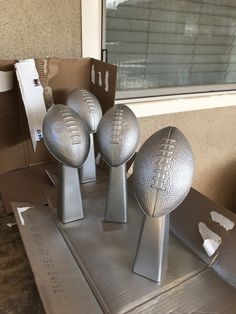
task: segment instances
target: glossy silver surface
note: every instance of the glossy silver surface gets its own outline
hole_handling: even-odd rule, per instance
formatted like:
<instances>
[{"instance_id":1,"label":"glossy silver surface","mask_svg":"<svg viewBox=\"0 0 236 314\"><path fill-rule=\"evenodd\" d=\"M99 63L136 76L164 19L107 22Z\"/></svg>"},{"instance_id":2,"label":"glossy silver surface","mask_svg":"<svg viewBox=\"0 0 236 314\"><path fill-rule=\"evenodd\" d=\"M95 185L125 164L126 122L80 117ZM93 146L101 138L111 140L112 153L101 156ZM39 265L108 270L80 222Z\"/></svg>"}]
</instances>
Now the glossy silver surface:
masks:
<instances>
[{"instance_id":1,"label":"glossy silver surface","mask_svg":"<svg viewBox=\"0 0 236 314\"><path fill-rule=\"evenodd\" d=\"M156 282L161 282L167 269L168 257L169 231L169 215L165 215L157 218L153 218L148 216L144 216L144 217L140 234L138 244L135 260L133 268L133 272Z\"/></svg>"},{"instance_id":2,"label":"glossy silver surface","mask_svg":"<svg viewBox=\"0 0 236 314\"><path fill-rule=\"evenodd\" d=\"M95 162L94 143L94 138L92 133L90 133L90 146L88 155L85 161L79 171L80 175L80 182L83 183L93 182L96 181L96 166Z\"/></svg>"},{"instance_id":3,"label":"glossy silver surface","mask_svg":"<svg viewBox=\"0 0 236 314\"><path fill-rule=\"evenodd\" d=\"M75 111L68 107L60 104L58 105L54 105L50 108L45 117L43 123L43 133L44 141L47 147L50 152L57 160L66 165L77 168L81 167L85 160L87 156L89 149L89 133L86 125L82 119Z\"/></svg>"},{"instance_id":4,"label":"glossy silver surface","mask_svg":"<svg viewBox=\"0 0 236 314\"><path fill-rule=\"evenodd\" d=\"M214 271L193 252L193 242L188 242L188 247L179 240L184 238L186 242L192 235L191 227L195 220L190 221L190 225L181 236L176 237L170 234L169 247L168 275L158 284L141 276L132 273L131 269L143 216L133 197L129 193L129 220L127 224L104 223L104 213L106 193L106 188L98 170L98 182L82 186L85 197L83 201L86 212L86 219L63 225L53 211L46 206L39 206L35 204L32 208L22 213L26 225L21 224L17 207L26 205L11 203L13 207L15 216L24 244L46 312L59 314L70 313L91 314L100 312L118 314L124 313L143 314L149 313L155 314L178 313L185 314L196 313L196 309L202 313L235 314L236 303L235 290L232 284L232 271L235 267L234 257L236 252L235 239L235 232L226 232L220 253L213 266L218 263L221 270L229 271L226 278L224 273ZM209 212L213 206L216 211L220 210L220 206L210 201L199 192L192 200L186 204L186 208L201 221L205 221L206 214L203 209ZM57 274L56 279L45 266L45 248L49 254L48 259L50 269ZM183 211L178 209L170 214L170 218L179 213L177 220L181 221ZM200 238L194 236L194 244L201 251L202 243ZM54 287L54 278L59 284L59 292L55 294ZM221 213L227 217L229 211L225 210ZM223 227L215 226L218 230Z\"/></svg>"},{"instance_id":5,"label":"glossy silver surface","mask_svg":"<svg viewBox=\"0 0 236 314\"><path fill-rule=\"evenodd\" d=\"M104 222L104 210L106 202L106 189L100 190L97 184L92 184L96 190L86 194L83 200L84 208L86 211L86 219L80 220L63 226L59 225L60 230L65 233L63 235L68 242L72 251L79 264L80 269L84 272L93 292L105 313L128 313L132 310L135 314L139 307L150 302L155 298L157 306L159 301L159 297L169 291L179 286L181 282L191 281L193 277L206 270L208 266L203 263L184 245L170 234L169 244L168 275L164 277L159 285L154 282L132 272L132 267L143 217L141 210L137 206L136 201L128 194L128 224L108 223ZM154 305L154 310L149 312L156 314ZM157 313L167 313L160 310ZM84 189L85 184L80 188ZM144 311L141 313L148 313Z\"/></svg>"},{"instance_id":6,"label":"glossy silver surface","mask_svg":"<svg viewBox=\"0 0 236 314\"><path fill-rule=\"evenodd\" d=\"M117 167L111 167L110 170L109 176L108 191L106 205L104 220L108 222L127 223L127 189L126 168L126 164L122 164L121 166Z\"/></svg>"},{"instance_id":7,"label":"glossy silver surface","mask_svg":"<svg viewBox=\"0 0 236 314\"><path fill-rule=\"evenodd\" d=\"M190 189L192 182L194 170L194 161L191 146L181 131L174 127L167 127L153 134L142 146L138 153L134 163L133 179L134 183L134 189L136 197L141 207L146 214L152 217L159 217L172 211L185 199Z\"/></svg>"},{"instance_id":8,"label":"glossy silver surface","mask_svg":"<svg viewBox=\"0 0 236 314\"><path fill-rule=\"evenodd\" d=\"M81 89L77 88L73 90L69 93L69 94L66 101L66 105L71 108L79 114L84 120L87 124L90 133L95 133L97 129L99 123L102 117L102 110L100 104L98 100L93 93L85 89Z\"/></svg>"},{"instance_id":9,"label":"glossy silver surface","mask_svg":"<svg viewBox=\"0 0 236 314\"><path fill-rule=\"evenodd\" d=\"M130 159L135 152L139 141L139 127L137 119L131 109L124 105L115 105L106 112L102 118L99 124L97 132L97 137L101 155L108 164L113 167L117 167L126 162Z\"/></svg>"},{"instance_id":10,"label":"glossy silver surface","mask_svg":"<svg viewBox=\"0 0 236 314\"><path fill-rule=\"evenodd\" d=\"M70 92L67 98L66 102L67 106L71 108L77 112L87 124L88 129L90 133L96 133L98 125L102 117L102 110L100 104L98 100L93 93L85 89L76 88ZM96 171L94 151L93 141L93 136L94 135L90 134L90 144L91 142L89 153L87 158L84 164L81 169L80 173L80 177L81 183L92 182L96 180Z\"/></svg>"},{"instance_id":11,"label":"glossy silver surface","mask_svg":"<svg viewBox=\"0 0 236 314\"><path fill-rule=\"evenodd\" d=\"M189 191L191 187L194 169L194 163L192 151L190 145L185 137L177 128L171 127L167 127L153 134L143 145L138 153L134 163L133 179L135 196L139 204L146 216L143 223L138 243L133 271L138 274L157 282L160 282L166 270L169 232L169 213L182 203Z\"/></svg>"},{"instance_id":12,"label":"glossy silver surface","mask_svg":"<svg viewBox=\"0 0 236 314\"><path fill-rule=\"evenodd\" d=\"M64 165L60 164L59 165L58 193L57 212L60 219L62 223L67 223L84 218L80 187L79 177L77 168L68 167Z\"/></svg>"}]
</instances>

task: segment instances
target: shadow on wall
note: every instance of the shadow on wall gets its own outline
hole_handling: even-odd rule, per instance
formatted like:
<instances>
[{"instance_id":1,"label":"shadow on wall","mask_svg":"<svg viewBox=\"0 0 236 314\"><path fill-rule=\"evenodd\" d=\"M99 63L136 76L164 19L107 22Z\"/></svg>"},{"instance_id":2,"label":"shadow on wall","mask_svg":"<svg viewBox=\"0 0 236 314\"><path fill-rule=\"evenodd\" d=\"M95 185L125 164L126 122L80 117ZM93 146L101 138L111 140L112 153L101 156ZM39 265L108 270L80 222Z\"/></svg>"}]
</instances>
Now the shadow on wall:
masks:
<instances>
[{"instance_id":1,"label":"shadow on wall","mask_svg":"<svg viewBox=\"0 0 236 314\"><path fill-rule=\"evenodd\" d=\"M219 203L223 203L225 207L236 213L236 161L233 161L228 164L224 167L222 167L222 170L220 176L218 176L217 180L220 180L219 184L217 184L217 190L216 192L219 196ZM221 199L222 196L222 201Z\"/></svg>"},{"instance_id":2,"label":"shadow on wall","mask_svg":"<svg viewBox=\"0 0 236 314\"><path fill-rule=\"evenodd\" d=\"M200 192L204 194L214 201L222 205L227 208L236 213L236 190L235 192L236 184L236 160L228 160L225 158L221 160L218 155L216 160L211 162L206 158L205 164L201 167L197 166L193 183L193 187L197 189Z\"/></svg>"}]
</instances>

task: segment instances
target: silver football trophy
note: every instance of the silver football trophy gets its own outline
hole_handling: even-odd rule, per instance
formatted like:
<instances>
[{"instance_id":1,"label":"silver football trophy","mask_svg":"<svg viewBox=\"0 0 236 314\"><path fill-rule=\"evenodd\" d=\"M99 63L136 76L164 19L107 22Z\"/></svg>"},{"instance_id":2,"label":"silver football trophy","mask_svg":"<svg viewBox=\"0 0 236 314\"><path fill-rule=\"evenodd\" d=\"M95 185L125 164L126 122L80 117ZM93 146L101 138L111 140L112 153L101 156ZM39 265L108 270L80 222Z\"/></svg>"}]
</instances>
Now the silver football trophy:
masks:
<instances>
[{"instance_id":1,"label":"silver football trophy","mask_svg":"<svg viewBox=\"0 0 236 314\"><path fill-rule=\"evenodd\" d=\"M108 190L104 221L112 222L127 223L127 188L126 167L126 163L132 156L135 152L139 141L139 127L137 119L133 112L126 105L116 105L108 110L104 115L99 124L98 128L97 137L101 155L105 161L110 167Z\"/></svg>"},{"instance_id":2,"label":"silver football trophy","mask_svg":"<svg viewBox=\"0 0 236 314\"><path fill-rule=\"evenodd\" d=\"M75 111L68 107L60 104L61 105L54 105L50 108L45 117L43 123L43 133L44 141L49 151L61 164L59 164L58 195L58 201L57 205L58 215L62 222L65 223L84 218L80 187L78 168L80 168L86 159L89 151L89 133L86 125L82 118Z\"/></svg>"},{"instance_id":3,"label":"silver football trophy","mask_svg":"<svg viewBox=\"0 0 236 314\"><path fill-rule=\"evenodd\" d=\"M93 134L96 133L98 125L102 117L102 112L100 104L98 100L90 91L83 89L76 88L70 92L67 98L66 104L80 115L84 120L87 124L88 129L90 134L90 147L89 152L87 158L84 163L80 170L80 179L81 183L91 182L96 180L96 167L95 162L94 143L94 139Z\"/></svg>"},{"instance_id":4,"label":"silver football trophy","mask_svg":"<svg viewBox=\"0 0 236 314\"><path fill-rule=\"evenodd\" d=\"M183 134L176 127L167 127L153 134L142 146L138 153L134 162L133 180L135 196L139 204L145 215L143 221L140 234L133 268L133 272L156 282L160 282L167 268L168 254L169 226L169 213L179 206L181 202L185 199L191 187L194 170L194 161L191 146Z\"/></svg>"}]
</instances>

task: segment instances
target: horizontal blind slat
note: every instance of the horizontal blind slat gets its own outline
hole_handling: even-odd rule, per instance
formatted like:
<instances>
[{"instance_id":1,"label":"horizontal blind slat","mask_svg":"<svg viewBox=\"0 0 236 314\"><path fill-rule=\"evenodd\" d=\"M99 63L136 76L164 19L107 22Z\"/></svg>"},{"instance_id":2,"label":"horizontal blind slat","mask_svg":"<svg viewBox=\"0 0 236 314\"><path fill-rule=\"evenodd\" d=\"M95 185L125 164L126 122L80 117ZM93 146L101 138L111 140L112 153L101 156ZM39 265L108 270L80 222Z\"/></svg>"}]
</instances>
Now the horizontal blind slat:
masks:
<instances>
[{"instance_id":1,"label":"horizontal blind slat","mask_svg":"<svg viewBox=\"0 0 236 314\"><path fill-rule=\"evenodd\" d=\"M125 1L114 1L107 10L106 31L106 47L108 51L109 62L116 64L119 68L118 89L135 89L177 86L231 83L236 81L236 1L226 0L219 1L203 0L190 1L184 0L153 1L143 0L129 0Z\"/></svg>"}]
</instances>

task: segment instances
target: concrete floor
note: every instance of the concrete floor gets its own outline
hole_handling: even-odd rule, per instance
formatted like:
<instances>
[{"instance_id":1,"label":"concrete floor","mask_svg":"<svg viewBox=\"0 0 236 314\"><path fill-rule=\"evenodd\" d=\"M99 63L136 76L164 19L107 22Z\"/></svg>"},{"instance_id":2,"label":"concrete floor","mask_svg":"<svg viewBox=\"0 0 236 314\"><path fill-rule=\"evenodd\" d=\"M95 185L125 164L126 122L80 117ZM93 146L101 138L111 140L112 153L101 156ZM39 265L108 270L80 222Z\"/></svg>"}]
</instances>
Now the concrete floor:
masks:
<instances>
[{"instance_id":1,"label":"concrete floor","mask_svg":"<svg viewBox=\"0 0 236 314\"><path fill-rule=\"evenodd\" d=\"M7 223L14 223L15 221L14 215L6 215L3 210L0 209L0 314L44 314L45 312L42 305L28 260L26 254L18 229L16 225L11 228L7 226Z\"/></svg>"}]
</instances>

